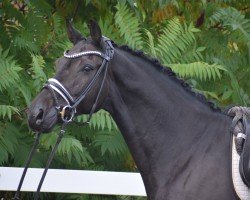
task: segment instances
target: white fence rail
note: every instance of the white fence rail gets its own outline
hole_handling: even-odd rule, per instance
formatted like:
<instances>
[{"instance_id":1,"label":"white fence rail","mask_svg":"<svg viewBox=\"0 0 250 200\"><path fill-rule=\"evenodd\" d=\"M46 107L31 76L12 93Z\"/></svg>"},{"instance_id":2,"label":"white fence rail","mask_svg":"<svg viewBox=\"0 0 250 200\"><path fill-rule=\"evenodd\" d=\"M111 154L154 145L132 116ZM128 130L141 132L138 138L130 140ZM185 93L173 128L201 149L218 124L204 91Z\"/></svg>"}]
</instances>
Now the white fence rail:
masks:
<instances>
[{"instance_id":1,"label":"white fence rail","mask_svg":"<svg viewBox=\"0 0 250 200\"><path fill-rule=\"evenodd\" d=\"M140 173L114 172L95 171L75 170L49 169L45 179L42 187L41 192L73 193L97 194L120 195L142 196L146 196L145 189L141 177ZM21 175L23 171L23 168L4 167L0 167L0 191L16 191ZM43 171L43 169L34 168L30 168L27 173L21 191L29 191L33 192L36 191L37 187Z\"/></svg>"}]
</instances>

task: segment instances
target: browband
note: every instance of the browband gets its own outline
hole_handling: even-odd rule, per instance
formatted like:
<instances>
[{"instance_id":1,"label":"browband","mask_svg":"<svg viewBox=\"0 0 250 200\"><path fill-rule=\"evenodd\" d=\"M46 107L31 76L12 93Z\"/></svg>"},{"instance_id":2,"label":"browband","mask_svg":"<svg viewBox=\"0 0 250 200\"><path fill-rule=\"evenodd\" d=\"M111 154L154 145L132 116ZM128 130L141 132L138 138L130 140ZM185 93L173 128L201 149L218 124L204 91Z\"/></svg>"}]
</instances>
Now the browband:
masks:
<instances>
[{"instance_id":1,"label":"browband","mask_svg":"<svg viewBox=\"0 0 250 200\"><path fill-rule=\"evenodd\" d=\"M68 50L64 52L64 57L69 58L76 58L87 55L95 55L99 56L108 61L110 60L110 58L104 54L98 51L85 51L77 53L69 54L68 52L70 51Z\"/></svg>"}]
</instances>

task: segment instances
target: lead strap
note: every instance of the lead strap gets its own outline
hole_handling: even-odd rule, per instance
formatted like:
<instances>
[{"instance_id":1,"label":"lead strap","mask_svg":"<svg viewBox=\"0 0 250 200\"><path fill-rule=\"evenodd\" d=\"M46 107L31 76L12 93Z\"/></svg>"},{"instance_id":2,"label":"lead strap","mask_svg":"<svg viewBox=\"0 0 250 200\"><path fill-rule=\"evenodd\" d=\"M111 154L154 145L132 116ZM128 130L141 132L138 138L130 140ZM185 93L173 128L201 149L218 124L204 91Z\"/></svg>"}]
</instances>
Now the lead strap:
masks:
<instances>
[{"instance_id":1,"label":"lead strap","mask_svg":"<svg viewBox=\"0 0 250 200\"><path fill-rule=\"evenodd\" d=\"M37 189L37 190L34 197L35 200L38 200L40 191L44 180L50 165L52 161L56 151L64 135L65 131L65 127L67 124L68 123L63 123L63 124L60 131L59 135L57 139L57 141L51 152L47 161L46 166L44 170L38 186Z\"/></svg>"},{"instance_id":2,"label":"lead strap","mask_svg":"<svg viewBox=\"0 0 250 200\"><path fill-rule=\"evenodd\" d=\"M49 157L47 161L47 163L41 178L34 198L36 200L38 200L40 191L44 180L47 173L49 167L52 161L56 151L64 135L65 131L65 127L67 123L63 123L56 143L51 152ZM36 135L36 138L27 160L19 183L18 188L13 199L12 197L12 200L20 200L20 191L25 177L29 166L36 149L36 148L39 143L40 138L41 134L39 131Z\"/></svg>"},{"instance_id":3,"label":"lead strap","mask_svg":"<svg viewBox=\"0 0 250 200\"><path fill-rule=\"evenodd\" d=\"M18 188L15 194L14 198L11 199L13 200L19 200L20 192L23 182L27 172L29 166L36 149L36 148L39 143L40 138L41 134L42 133L38 132L36 134L35 141L28 157L27 161L26 161L24 169L19 183Z\"/></svg>"}]
</instances>

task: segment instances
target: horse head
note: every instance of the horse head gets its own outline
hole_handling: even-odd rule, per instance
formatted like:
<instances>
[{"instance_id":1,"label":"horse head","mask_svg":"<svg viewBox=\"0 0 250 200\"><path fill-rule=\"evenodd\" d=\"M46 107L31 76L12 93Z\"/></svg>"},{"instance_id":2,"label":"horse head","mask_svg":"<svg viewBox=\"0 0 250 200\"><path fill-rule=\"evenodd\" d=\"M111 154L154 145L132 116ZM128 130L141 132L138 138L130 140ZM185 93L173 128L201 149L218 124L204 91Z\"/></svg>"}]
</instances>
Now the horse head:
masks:
<instances>
[{"instance_id":1,"label":"horse head","mask_svg":"<svg viewBox=\"0 0 250 200\"><path fill-rule=\"evenodd\" d=\"M102 37L101 29L95 21L89 21L90 37L86 38L81 35L78 31L74 29L70 22L67 22L67 31L69 39L74 45L72 49L64 52L64 56L55 61L56 69L55 76L46 82L42 90L31 103L28 110L28 122L31 129L41 132L49 132L57 122L69 122L76 115L91 113L98 111L107 95L108 87L106 76L108 71L108 63L113 54L113 50L111 42L106 38Z\"/></svg>"}]
</instances>

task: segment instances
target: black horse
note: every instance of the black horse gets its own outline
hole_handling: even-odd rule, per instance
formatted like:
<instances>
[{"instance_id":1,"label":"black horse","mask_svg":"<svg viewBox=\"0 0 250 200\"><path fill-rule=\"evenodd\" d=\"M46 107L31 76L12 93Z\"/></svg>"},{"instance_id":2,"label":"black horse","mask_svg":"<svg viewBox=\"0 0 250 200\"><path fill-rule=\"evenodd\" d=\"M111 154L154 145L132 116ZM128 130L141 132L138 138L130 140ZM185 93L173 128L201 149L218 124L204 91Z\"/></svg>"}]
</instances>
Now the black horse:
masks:
<instances>
[{"instance_id":1,"label":"black horse","mask_svg":"<svg viewBox=\"0 0 250 200\"><path fill-rule=\"evenodd\" d=\"M121 47L114 44L114 54L113 59L109 61L109 67L95 110L104 109L110 113L117 124L125 139L144 181L148 199L153 200L233 200L238 199L233 187L231 175L231 136L229 132L231 118L219 111L201 95L192 91L189 85L179 78L168 68L161 66L158 61L147 58L143 53L133 51L126 46ZM71 59L63 57L58 59L56 63L56 73L55 78L69 91L73 98L77 98L82 92L85 87L92 79L100 67L104 58L97 55L86 55ZM44 88L28 108L29 124L32 129L38 131L49 132L59 120L57 110L54 105L54 98L52 92ZM69 24L68 27L68 35L74 46L67 54L72 54L85 51L97 51L104 52L103 45L103 38L98 24L92 21L90 25L90 37L85 38ZM104 73L102 73L83 101L76 107L77 115L90 112L104 77ZM56 93L59 105L66 105L66 101Z\"/></svg>"}]
</instances>

